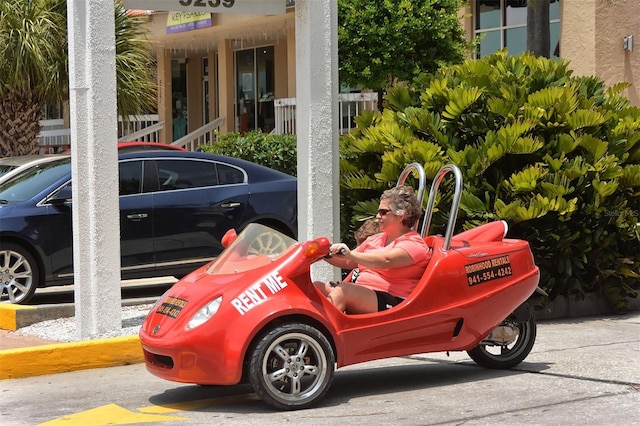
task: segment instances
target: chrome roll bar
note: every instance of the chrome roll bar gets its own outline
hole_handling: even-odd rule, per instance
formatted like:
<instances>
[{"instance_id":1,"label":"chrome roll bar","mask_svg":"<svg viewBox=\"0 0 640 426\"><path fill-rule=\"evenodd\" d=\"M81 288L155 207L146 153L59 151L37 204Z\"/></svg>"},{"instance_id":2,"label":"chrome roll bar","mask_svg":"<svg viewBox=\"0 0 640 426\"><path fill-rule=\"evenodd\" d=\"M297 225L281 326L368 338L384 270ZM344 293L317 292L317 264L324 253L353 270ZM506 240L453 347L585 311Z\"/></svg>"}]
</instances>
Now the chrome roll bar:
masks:
<instances>
[{"instance_id":1,"label":"chrome roll bar","mask_svg":"<svg viewBox=\"0 0 640 426\"><path fill-rule=\"evenodd\" d=\"M447 164L438 171L435 177L429 193L429 197L421 231L421 235L423 238L430 228L435 203L437 191L439 187L440 183L447 173L453 172L455 180L455 190L452 202L449 219L447 224L443 249L448 251L453 233L463 189L463 183L462 174L459 168L453 164Z\"/></svg>"},{"instance_id":2,"label":"chrome roll bar","mask_svg":"<svg viewBox=\"0 0 640 426\"><path fill-rule=\"evenodd\" d=\"M396 185L397 186L405 185L404 184L407 178L414 170L418 172L418 180L419 184L417 196L418 201L421 207L423 202L426 186L426 175L424 170L422 166L418 163L414 162L407 165L400 175ZM419 223L419 219L415 223L414 228L419 232L417 228ZM422 234L425 232L423 230Z\"/></svg>"}]
</instances>

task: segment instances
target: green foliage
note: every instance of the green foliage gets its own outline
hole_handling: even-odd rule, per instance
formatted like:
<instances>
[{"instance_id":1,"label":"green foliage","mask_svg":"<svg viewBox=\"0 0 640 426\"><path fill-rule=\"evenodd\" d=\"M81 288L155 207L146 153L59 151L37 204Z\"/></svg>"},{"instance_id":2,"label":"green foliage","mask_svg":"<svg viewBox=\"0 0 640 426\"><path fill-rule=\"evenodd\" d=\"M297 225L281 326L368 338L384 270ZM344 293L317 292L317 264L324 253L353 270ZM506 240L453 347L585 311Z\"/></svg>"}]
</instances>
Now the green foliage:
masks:
<instances>
[{"instance_id":1,"label":"green foliage","mask_svg":"<svg viewBox=\"0 0 640 426\"><path fill-rule=\"evenodd\" d=\"M144 26L146 18L139 15L135 16L128 14L121 1L116 0L114 5L115 11L115 47L117 102L117 110L126 122L129 115L135 115L157 110L157 93L156 64L151 44L147 37L147 31Z\"/></svg>"},{"instance_id":2,"label":"green foliage","mask_svg":"<svg viewBox=\"0 0 640 426\"><path fill-rule=\"evenodd\" d=\"M45 102L60 102L68 99L69 70L68 65L67 0L13 0L0 2L0 104L0 156L27 154L38 150L37 138L40 131L39 122ZM118 112L126 121L129 116L148 112L157 109L155 68L152 47L146 36L143 18L129 15L120 0L114 0L116 83Z\"/></svg>"},{"instance_id":3,"label":"green foliage","mask_svg":"<svg viewBox=\"0 0 640 426\"><path fill-rule=\"evenodd\" d=\"M4 99L26 91L35 92L47 101L60 101L66 98L68 79L68 67L67 0L15 0L0 2L0 55L3 59L0 63L0 98ZM142 18L129 15L120 0L114 0L114 9L116 48L116 71L118 103L119 112L124 116L143 113L150 109L156 109L156 85L153 53Z\"/></svg>"},{"instance_id":4,"label":"green foliage","mask_svg":"<svg viewBox=\"0 0 640 426\"><path fill-rule=\"evenodd\" d=\"M34 91L47 100L62 100L62 92L59 88L67 84L66 59L67 53L66 0L40 0L36 1L16 0L0 2L0 55L3 59L0 63L0 97L4 99L8 94L21 93L27 91Z\"/></svg>"},{"instance_id":5,"label":"green foliage","mask_svg":"<svg viewBox=\"0 0 640 426\"><path fill-rule=\"evenodd\" d=\"M219 154L246 160L272 168L294 176L297 174L296 139L295 135L284 135L268 134L257 131L251 131L244 134L236 132L229 133L222 135L218 135L218 141L212 144L206 144L199 147L203 152L207 152Z\"/></svg>"},{"instance_id":6,"label":"green foliage","mask_svg":"<svg viewBox=\"0 0 640 426\"><path fill-rule=\"evenodd\" d=\"M448 163L457 164L463 172L464 190L457 226L458 231L490 221L504 219L510 224L510 237L529 240L542 276L541 284L554 297L561 295L582 295L586 292L599 292L605 295L616 309L624 309L624 296L636 296L640 275L640 111L620 94L629 85L623 84L606 89L603 81L595 77L572 77L566 61L537 58L530 54L508 57L505 50L478 60L472 60L418 77L411 86L397 85L388 90L385 110L380 113L368 113L356 120L358 127L341 139L342 192L348 192L341 215L358 219L374 214L381 191L395 184L400 172L410 162L424 163L427 177L432 179L439 168ZM430 233L444 233L452 190L447 190L438 202ZM343 232L350 232L357 224L351 223Z\"/></svg>"},{"instance_id":7,"label":"green foliage","mask_svg":"<svg viewBox=\"0 0 640 426\"><path fill-rule=\"evenodd\" d=\"M434 72L440 65L461 62L465 53L469 48L457 14L465 1L459 0L404 0L396 1L338 0L338 38L340 54L340 79L343 83L370 88L375 90L385 88L395 81L409 81L422 72Z\"/></svg>"}]
</instances>

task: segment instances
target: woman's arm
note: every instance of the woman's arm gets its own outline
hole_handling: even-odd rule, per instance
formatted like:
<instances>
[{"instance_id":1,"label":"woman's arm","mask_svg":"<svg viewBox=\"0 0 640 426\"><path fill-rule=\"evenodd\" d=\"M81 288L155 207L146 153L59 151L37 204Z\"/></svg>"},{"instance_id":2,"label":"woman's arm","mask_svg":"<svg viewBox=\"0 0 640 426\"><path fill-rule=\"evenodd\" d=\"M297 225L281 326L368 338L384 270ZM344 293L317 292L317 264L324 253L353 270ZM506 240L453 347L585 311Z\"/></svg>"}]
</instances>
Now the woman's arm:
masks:
<instances>
[{"instance_id":1,"label":"woman's arm","mask_svg":"<svg viewBox=\"0 0 640 426\"><path fill-rule=\"evenodd\" d=\"M330 252L333 256L327 261L333 265L338 266L344 269L350 269L354 268L359 264L374 269L387 269L408 266L414 263L412 258L407 251L399 247L395 247L388 250L360 251L351 251L344 243L339 243L331 246Z\"/></svg>"}]
</instances>

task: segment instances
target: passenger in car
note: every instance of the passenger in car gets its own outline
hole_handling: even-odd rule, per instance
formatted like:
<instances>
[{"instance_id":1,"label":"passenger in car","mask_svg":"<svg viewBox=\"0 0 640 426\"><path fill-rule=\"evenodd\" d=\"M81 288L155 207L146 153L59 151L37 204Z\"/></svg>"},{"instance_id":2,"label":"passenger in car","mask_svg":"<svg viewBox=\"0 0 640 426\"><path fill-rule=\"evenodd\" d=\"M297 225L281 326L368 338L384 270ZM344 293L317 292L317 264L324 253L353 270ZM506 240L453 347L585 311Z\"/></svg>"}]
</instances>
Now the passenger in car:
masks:
<instances>
[{"instance_id":1,"label":"passenger in car","mask_svg":"<svg viewBox=\"0 0 640 426\"><path fill-rule=\"evenodd\" d=\"M356 245L358 246L362 244L368 237L377 233L380 232L379 226L377 220L370 218L363 222L363 224L354 232L354 236L356 240Z\"/></svg>"},{"instance_id":2,"label":"passenger in car","mask_svg":"<svg viewBox=\"0 0 640 426\"><path fill-rule=\"evenodd\" d=\"M345 281L338 283L331 283L315 282L316 287L340 310L350 314L368 313L386 310L402 302L413 290L422 276L430 258L430 252L424 240L413 228L421 215L421 207L413 189L407 186L399 186L385 191L382 195L376 217L380 232L369 237L352 251L344 242L331 245L327 262L334 266L344 269L358 268L358 275L354 282Z\"/></svg>"}]
</instances>

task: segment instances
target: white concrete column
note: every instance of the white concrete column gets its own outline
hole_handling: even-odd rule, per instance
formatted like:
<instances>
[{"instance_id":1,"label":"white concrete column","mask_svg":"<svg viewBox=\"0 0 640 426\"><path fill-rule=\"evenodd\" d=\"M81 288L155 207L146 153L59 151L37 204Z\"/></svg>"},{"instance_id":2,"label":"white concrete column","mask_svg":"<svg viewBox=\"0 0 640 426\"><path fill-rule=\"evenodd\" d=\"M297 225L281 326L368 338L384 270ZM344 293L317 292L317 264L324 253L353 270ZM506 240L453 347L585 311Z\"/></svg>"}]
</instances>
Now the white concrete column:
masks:
<instances>
[{"instance_id":1,"label":"white concrete column","mask_svg":"<svg viewBox=\"0 0 640 426\"><path fill-rule=\"evenodd\" d=\"M117 150L117 123L116 100L114 2L101 0L69 0L67 4L69 44L71 147L72 152L74 277L75 311L80 339L93 337L106 331L121 328L120 246Z\"/></svg>"},{"instance_id":2,"label":"white concrete column","mask_svg":"<svg viewBox=\"0 0 640 426\"><path fill-rule=\"evenodd\" d=\"M338 154L338 77L337 2L333 0L296 0L296 99L298 206L298 236L301 241L326 235L332 242L338 242L340 234L339 223L339 177ZM339 279L339 270L322 261L314 265L313 271L314 278L325 281Z\"/></svg>"}]
</instances>

